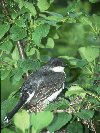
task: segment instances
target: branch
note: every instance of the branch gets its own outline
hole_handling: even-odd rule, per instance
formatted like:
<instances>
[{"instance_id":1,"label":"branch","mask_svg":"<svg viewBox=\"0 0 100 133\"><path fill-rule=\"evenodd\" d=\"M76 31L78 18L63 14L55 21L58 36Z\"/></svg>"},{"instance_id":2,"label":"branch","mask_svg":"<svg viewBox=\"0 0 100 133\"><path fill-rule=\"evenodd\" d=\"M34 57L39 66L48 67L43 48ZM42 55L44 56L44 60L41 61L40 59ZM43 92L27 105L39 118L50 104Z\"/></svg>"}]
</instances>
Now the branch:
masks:
<instances>
[{"instance_id":1,"label":"branch","mask_svg":"<svg viewBox=\"0 0 100 133\"><path fill-rule=\"evenodd\" d=\"M6 9L6 4L5 0L1 0L1 4L3 9L2 11L10 23L12 21L9 15L9 12L7 8Z\"/></svg>"},{"instance_id":2,"label":"branch","mask_svg":"<svg viewBox=\"0 0 100 133\"><path fill-rule=\"evenodd\" d=\"M19 53L21 59L25 59L25 54L23 48L23 47L20 41L17 41L17 46Z\"/></svg>"},{"instance_id":3,"label":"branch","mask_svg":"<svg viewBox=\"0 0 100 133\"><path fill-rule=\"evenodd\" d=\"M25 53L21 42L19 41L17 41L17 46L19 53L21 59L25 59ZM26 73L26 77L30 76L28 75L30 74Z\"/></svg>"}]
</instances>

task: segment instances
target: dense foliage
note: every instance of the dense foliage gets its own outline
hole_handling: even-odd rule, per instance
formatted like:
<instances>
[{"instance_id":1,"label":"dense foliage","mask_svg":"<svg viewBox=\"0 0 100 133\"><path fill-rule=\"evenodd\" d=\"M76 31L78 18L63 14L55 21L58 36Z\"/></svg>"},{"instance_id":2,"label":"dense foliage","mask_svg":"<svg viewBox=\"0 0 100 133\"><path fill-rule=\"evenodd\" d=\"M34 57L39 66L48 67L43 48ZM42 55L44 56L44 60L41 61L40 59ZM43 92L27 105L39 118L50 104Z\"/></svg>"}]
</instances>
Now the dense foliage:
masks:
<instances>
[{"instance_id":1,"label":"dense foliage","mask_svg":"<svg viewBox=\"0 0 100 133\"><path fill-rule=\"evenodd\" d=\"M97 132L98 125L99 121L100 97L100 47L100 9L96 10L91 8L96 4L100 4L98 0L91 0L87 1L75 0L70 1L46 0L8 0L10 1L1 0L0 9L0 40L1 38L0 47L0 62L2 90L2 99L1 118L2 122L7 113L15 106L19 98L13 94L20 89L19 88L30 73L37 70L44 64L52 57L56 56L57 57L64 58L68 66L66 69L66 84L64 92L60 95L56 101L48 105L42 112L28 114L25 110L21 109L14 117L11 123L6 127L6 126L2 129L2 133L21 133L19 132L28 133L37 133L42 132L47 130L51 133L55 132L82 133ZM7 100L7 98L10 93L10 95Z\"/></svg>"}]
</instances>

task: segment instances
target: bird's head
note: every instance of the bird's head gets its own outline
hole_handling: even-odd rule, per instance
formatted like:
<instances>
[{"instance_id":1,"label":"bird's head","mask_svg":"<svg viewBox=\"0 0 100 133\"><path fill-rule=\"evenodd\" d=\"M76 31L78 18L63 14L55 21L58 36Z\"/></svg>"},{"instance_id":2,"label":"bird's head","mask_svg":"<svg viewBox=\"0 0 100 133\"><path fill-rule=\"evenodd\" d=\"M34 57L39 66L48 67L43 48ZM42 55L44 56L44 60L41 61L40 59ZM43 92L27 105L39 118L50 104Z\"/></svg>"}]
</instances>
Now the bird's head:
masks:
<instances>
[{"instance_id":1,"label":"bird's head","mask_svg":"<svg viewBox=\"0 0 100 133\"><path fill-rule=\"evenodd\" d=\"M48 61L47 65L49 68L50 69L53 71L58 72L64 72L64 67L68 65L64 65L64 60L59 58L52 58Z\"/></svg>"}]
</instances>

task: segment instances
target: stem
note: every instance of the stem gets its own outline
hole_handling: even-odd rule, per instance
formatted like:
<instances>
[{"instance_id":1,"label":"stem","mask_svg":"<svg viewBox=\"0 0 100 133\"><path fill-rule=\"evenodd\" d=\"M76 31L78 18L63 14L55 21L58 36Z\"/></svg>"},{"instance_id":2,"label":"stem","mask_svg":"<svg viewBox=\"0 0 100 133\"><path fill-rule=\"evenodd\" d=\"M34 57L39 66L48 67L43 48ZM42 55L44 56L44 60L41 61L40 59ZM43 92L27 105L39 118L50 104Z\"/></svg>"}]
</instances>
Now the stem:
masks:
<instances>
[{"instance_id":1,"label":"stem","mask_svg":"<svg viewBox=\"0 0 100 133\"><path fill-rule=\"evenodd\" d=\"M25 55L23 47L20 41L17 41L17 46L19 53L21 59L25 59ZM30 74L26 73L26 77L30 76L28 75Z\"/></svg>"},{"instance_id":2,"label":"stem","mask_svg":"<svg viewBox=\"0 0 100 133\"><path fill-rule=\"evenodd\" d=\"M21 41L17 41L17 46L19 53L21 59L25 59L25 54L21 43L19 42Z\"/></svg>"},{"instance_id":3,"label":"stem","mask_svg":"<svg viewBox=\"0 0 100 133\"><path fill-rule=\"evenodd\" d=\"M12 21L9 15L9 12L7 8L6 9L6 4L5 0L1 0L1 2L3 10L2 11L10 23Z\"/></svg>"}]
</instances>

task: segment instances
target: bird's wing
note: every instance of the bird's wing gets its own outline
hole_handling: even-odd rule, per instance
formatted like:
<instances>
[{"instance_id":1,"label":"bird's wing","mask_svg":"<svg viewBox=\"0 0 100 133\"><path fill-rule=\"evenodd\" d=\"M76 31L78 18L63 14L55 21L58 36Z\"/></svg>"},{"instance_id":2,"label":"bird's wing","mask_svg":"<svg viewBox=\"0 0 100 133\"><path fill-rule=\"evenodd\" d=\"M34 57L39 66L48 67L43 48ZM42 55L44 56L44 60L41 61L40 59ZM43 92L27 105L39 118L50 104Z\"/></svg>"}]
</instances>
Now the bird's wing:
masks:
<instances>
[{"instance_id":1,"label":"bird's wing","mask_svg":"<svg viewBox=\"0 0 100 133\"><path fill-rule=\"evenodd\" d=\"M34 89L35 88L35 84L34 83L34 87L32 86L31 81L31 77L30 75L26 81L25 81L23 85L19 90L17 93L20 92L20 98L18 102L11 112L7 113L7 115L4 119L3 125L4 124L5 124L9 122L15 114L16 113L17 113L20 108L24 105L25 105L25 104L29 98L29 94L33 94L34 90L33 87ZM14 95L16 95L15 93Z\"/></svg>"},{"instance_id":2,"label":"bird's wing","mask_svg":"<svg viewBox=\"0 0 100 133\"><path fill-rule=\"evenodd\" d=\"M54 93L60 90L65 80L65 74L63 73L59 73L51 72L53 73L49 72L51 73L44 73L40 79L40 84L38 84L38 86L35 91L34 95L30 101L29 105L30 103L30 105L34 105L40 102L44 102L43 101Z\"/></svg>"}]
</instances>

